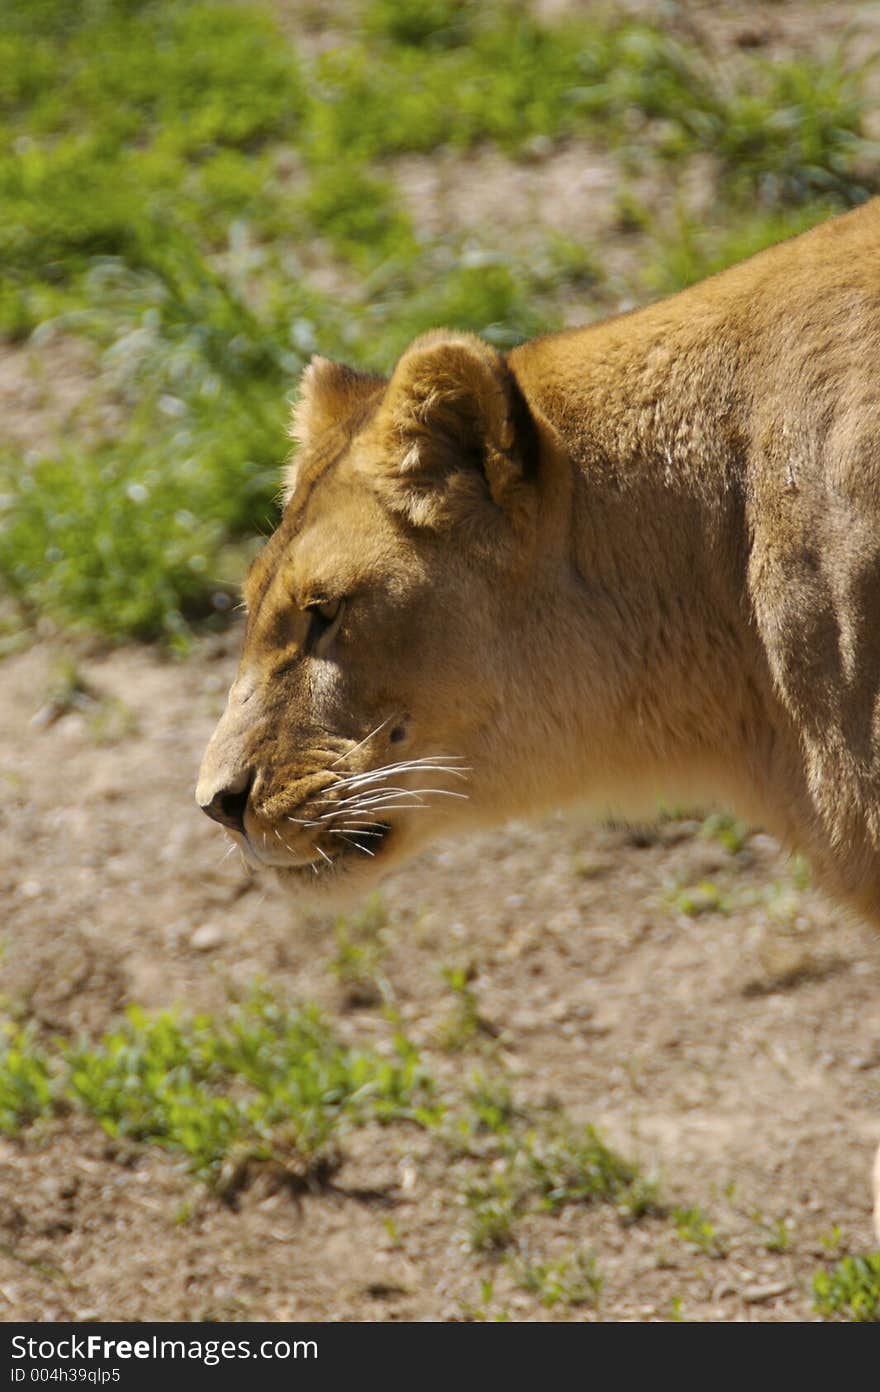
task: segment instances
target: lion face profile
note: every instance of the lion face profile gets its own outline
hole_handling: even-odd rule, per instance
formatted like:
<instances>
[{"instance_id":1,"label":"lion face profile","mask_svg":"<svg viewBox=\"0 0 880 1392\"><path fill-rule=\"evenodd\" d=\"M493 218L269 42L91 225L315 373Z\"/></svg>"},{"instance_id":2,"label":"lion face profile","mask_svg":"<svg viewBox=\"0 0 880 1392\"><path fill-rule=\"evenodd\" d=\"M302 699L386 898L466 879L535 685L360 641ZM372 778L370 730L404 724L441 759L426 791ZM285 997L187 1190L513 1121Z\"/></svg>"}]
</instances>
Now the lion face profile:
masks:
<instances>
[{"instance_id":1,"label":"lion face profile","mask_svg":"<svg viewBox=\"0 0 880 1392\"><path fill-rule=\"evenodd\" d=\"M363 890L434 835L516 810L535 796L528 772L535 753L520 732L529 696L523 674L536 627L553 622L535 597L538 542L537 426L502 358L475 337L435 333L418 341L400 361L390 383L317 358L305 374L292 428L300 449L287 473L283 520L251 568L245 588L248 617L241 666L226 709L203 760L196 798L230 832L254 867L272 867L290 886L324 900Z\"/></svg>"}]
</instances>

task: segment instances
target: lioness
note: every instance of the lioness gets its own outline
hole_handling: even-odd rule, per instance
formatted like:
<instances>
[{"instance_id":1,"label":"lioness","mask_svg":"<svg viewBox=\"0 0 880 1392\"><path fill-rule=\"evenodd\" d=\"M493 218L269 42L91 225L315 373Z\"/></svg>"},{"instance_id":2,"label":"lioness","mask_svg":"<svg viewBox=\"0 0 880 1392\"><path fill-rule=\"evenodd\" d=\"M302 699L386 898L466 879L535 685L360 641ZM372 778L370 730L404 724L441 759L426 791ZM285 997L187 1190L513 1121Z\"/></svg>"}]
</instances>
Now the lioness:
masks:
<instances>
[{"instance_id":1,"label":"lioness","mask_svg":"<svg viewBox=\"0 0 880 1392\"><path fill-rule=\"evenodd\" d=\"M240 670L202 765L196 798L257 867L272 867L290 887L329 902L342 890L363 892L435 835L579 799L633 813L654 808L660 795L690 804L721 800L807 851L819 879L843 902L880 921L880 199L655 305L596 325L542 337L503 355L472 335L439 330L414 341L387 381L317 357L304 374L292 430L300 448L286 473L284 517L246 578L248 619Z\"/></svg>"}]
</instances>

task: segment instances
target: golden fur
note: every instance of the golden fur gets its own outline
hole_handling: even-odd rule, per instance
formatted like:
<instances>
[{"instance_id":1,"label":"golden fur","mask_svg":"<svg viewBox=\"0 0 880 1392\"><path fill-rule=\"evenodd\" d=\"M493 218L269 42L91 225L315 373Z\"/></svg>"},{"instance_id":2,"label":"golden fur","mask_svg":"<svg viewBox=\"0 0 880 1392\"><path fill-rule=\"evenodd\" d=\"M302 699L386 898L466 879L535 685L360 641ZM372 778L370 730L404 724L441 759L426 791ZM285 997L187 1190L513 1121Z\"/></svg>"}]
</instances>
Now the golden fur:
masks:
<instances>
[{"instance_id":1,"label":"golden fur","mask_svg":"<svg viewBox=\"0 0 880 1392\"><path fill-rule=\"evenodd\" d=\"M240 843L254 862L274 866L294 886L329 898L340 887L361 891L437 833L585 798L600 810L651 811L658 797L730 804L807 852L820 879L841 901L880 921L880 202L872 202L661 303L600 324L534 340L503 356L471 335L439 331L415 341L386 382L317 358L305 375L293 426L300 450L287 472L284 516L247 580L248 623L241 669L203 764L197 797L214 808L223 788L247 797Z\"/></svg>"}]
</instances>

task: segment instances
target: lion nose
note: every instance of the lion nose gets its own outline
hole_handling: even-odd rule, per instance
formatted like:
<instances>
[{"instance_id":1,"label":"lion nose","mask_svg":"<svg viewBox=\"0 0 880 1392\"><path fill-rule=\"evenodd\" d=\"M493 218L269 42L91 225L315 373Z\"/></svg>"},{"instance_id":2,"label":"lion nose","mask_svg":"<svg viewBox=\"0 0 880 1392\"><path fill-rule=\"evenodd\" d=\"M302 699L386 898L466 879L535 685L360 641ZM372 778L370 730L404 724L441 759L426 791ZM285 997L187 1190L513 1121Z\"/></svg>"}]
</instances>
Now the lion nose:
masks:
<instances>
[{"instance_id":1,"label":"lion nose","mask_svg":"<svg viewBox=\"0 0 880 1392\"><path fill-rule=\"evenodd\" d=\"M245 836L244 817L253 781L253 773L247 770L226 786L215 792L208 802L200 801L200 805L205 814L217 822Z\"/></svg>"}]
</instances>

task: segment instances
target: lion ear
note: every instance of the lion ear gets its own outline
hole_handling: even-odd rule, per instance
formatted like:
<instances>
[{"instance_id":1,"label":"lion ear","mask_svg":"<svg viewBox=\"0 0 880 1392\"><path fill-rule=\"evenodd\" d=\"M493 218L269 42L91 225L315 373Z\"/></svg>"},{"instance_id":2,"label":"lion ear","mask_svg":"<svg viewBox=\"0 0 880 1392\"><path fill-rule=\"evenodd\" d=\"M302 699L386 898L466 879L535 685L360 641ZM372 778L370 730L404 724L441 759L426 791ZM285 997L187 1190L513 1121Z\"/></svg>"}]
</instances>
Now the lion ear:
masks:
<instances>
[{"instance_id":1,"label":"lion ear","mask_svg":"<svg viewBox=\"0 0 880 1392\"><path fill-rule=\"evenodd\" d=\"M377 395L378 390L386 385L386 379L357 371L347 365L316 355L311 359L300 380L297 400L293 407L289 434L301 446L309 444L319 435L334 427L346 427L361 414L368 401Z\"/></svg>"},{"instance_id":2,"label":"lion ear","mask_svg":"<svg viewBox=\"0 0 880 1392\"><path fill-rule=\"evenodd\" d=\"M301 450L312 446L323 436L337 431L341 438L350 437L364 420L370 405L376 401L387 384L386 379L357 371L343 364L316 355L311 359L300 380L297 398L292 411L289 434ZM284 484L284 501L288 502L295 489L299 472L295 458L285 469Z\"/></svg>"},{"instance_id":3,"label":"lion ear","mask_svg":"<svg viewBox=\"0 0 880 1392\"><path fill-rule=\"evenodd\" d=\"M399 360L377 414L376 423L383 435L382 464L394 501L418 524L437 525L465 509L485 511L488 502L514 518L532 496L531 479L537 468L538 435L536 425L514 376L501 356L492 347L471 334L436 331L415 341Z\"/></svg>"}]
</instances>

